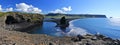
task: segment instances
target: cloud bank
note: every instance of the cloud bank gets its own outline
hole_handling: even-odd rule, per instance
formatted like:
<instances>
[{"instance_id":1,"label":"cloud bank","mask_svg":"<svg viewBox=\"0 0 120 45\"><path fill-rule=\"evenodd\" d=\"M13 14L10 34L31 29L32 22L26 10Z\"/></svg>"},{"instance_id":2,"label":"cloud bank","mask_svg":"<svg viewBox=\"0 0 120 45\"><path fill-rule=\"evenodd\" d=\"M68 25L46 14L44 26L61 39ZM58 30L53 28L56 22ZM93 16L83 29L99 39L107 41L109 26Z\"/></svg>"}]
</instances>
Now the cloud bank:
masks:
<instances>
[{"instance_id":1,"label":"cloud bank","mask_svg":"<svg viewBox=\"0 0 120 45\"><path fill-rule=\"evenodd\" d=\"M0 5L0 12L6 12L13 11L13 8L12 7L4 9L3 10L2 5Z\"/></svg>"},{"instance_id":2,"label":"cloud bank","mask_svg":"<svg viewBox=\"0 0 120 45\"><path fill-rule=\"evenodd\" d=\"M16 4L16 8L13 9L12 7L8 8L2 8L2 5L0 5L0 11L3 12L16 11L22 12L33 13L41 13L42 11L42 10L38 8L33 6L34 5L29 5L25 3L18 3L20 4Z\"/></svg>"},{"instance_id":3,"label":"cloud bank","mask_svg":"<svg viewBox=\"0 0 120 45\"><path fill-rule=\"evenodd\" d=\"M7 8L6 10L7 12L12 11L13 11L13 10L12 6L11 8Z\"/></svg>"},{"instance_id":4,"label":"cloud bank","mask_svg":"<svg viewBox=\"0 0 120 45\"><path fill-rule=\"evenodd\" d=\"M63 7L62 9L65 11L71 11L72 10L71 6L67 7Z\"/></svg>"},{"instance_id":5,"label":"cloud bank","mask_svg":"<svg viewBox=\"0 0 120 45\"><path fill-rule=\"evenodd\" d=\"M60 9L56 9L56 10L50 12L53 13L67 13L65 12L64 11Z\"/></svg>"},{"instance_id":6,"label":"cloud bank","mask_svg":"<svg viewBox=\"0 0 120 45\"><path fill-rule=\"evenodd\" d=\"M24 3L19 3L15 5L15 8L10 7L8 8L2 8L2 5L0 5L0 10L1 12L5 12L16 11L21 12L34 13L42 13L42 10L32 5L31 5ZM59 9L56 9L52 11L49 12L51 13L66 13L72 11L72 7L70 6L66 7L63 7Z\"/></svg>"},{"instance_id":7,"label":"cloud bank","mask_svg":"<svg viewBox=\"0 0 120 45\"><path fill-rule=\"evenodd\" d=\"M49 11L52 13L66 13L70 11L72 11L72 10L71 6L67 6L69 7L64 7L60 9L57 9L53 11Z\"/></svg>"},{"instance_id":8,"label":"cloud bank","mask_svg":"<svg viewBox=\"0 0 120 45\"><path fill-rule=\"evenodd\" d=\"M42 10L38 8L33 6L34 5L29 5L25 3L18 3L20 4L16 4L16 10L22 12L35 13L41 13L42 11Z\"/></svg>"}]
</instances>

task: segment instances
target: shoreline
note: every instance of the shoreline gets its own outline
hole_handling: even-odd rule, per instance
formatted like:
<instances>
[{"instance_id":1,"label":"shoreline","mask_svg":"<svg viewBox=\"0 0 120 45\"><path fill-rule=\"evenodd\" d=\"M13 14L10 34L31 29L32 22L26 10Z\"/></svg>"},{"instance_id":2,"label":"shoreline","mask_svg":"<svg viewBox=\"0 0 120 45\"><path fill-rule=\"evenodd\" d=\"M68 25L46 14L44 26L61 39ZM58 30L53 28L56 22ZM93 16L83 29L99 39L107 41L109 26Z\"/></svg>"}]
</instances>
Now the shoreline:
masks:
<instances>
[{"instance_id":1,"label":"shoreline","mask_svg":"<svg viewBox=\"0 0 120 45\"><path fill-rule=\"evenodd\" d=\"M92 35L88 34L83 36L78 35L80 36L70 37L66 37L68 36L62 37L57 37L51 36L44 34L30 34L22 32L14 31L4 30L0 30L0 40L1 44L0 42L1 45L5 44L9 44L22 45L41 45L39 44L43 45L41 44L46 45L52 44L55 45L61 44L60 45L64 44L65 45L70 45L83 44L81 45L89 43L90 44L95 45L99 44L103 45L108 44L114 44L116 42L120 43L120 41L119 40L115 40L104 36L102 35Z\"/></svg>"},{"instance_id":2,"label":"shoreline","mask_svg":"<svg viewBox=\"0 0 120 45\"><path fill-rule=\"evenodd\" d=\"M102 35L91 35L89 34L81 36L82 35L71 37L66 36L62 37L57 37L51 36L44 34L31 34L23 32L15 31L14 30L12 31L7 30L3 29L5 30L0 30L0 38L3 40L0 40L1 44L0 42L0 45L4 45L4 44L8 45L12 44L10 45L52 45L50 44L55 45L85 45L89 44L94 45L103 45L118 44L119 45L120 44L120 40L113 39L108 37L106 37Z\"/></svg>"},{"instance_id":3,"label":"shoreline","mask_svg":"<svg viewBox=\"0 0 120 45\"><path fill-rule=\"evenodd\" d=\"M51 44L56 45L60 45L58 44L63 45L75 45L79 44L83 45L84 44L89 44L87 43L94 45L98 45L99 44L103 45L110 44L115 44L112 42L116 42L120 43L120 41L109 38L103 38L104 36L101 38L100 36L98 40L95 35L90 35L84 36L86 35L82 36L68 37L67 36L63 37L57 37L51 36L44 34L30 34L23 32L15 31L3 30L5 29L1 30L0 31L0 39L3 39L1 40L0 41L1 42L0 45L6 44L9 45L7 44L11 45L9 44L22 45L50 45ZM84 38L81 38L82 37Z\"/></svg>"}]
</instances>

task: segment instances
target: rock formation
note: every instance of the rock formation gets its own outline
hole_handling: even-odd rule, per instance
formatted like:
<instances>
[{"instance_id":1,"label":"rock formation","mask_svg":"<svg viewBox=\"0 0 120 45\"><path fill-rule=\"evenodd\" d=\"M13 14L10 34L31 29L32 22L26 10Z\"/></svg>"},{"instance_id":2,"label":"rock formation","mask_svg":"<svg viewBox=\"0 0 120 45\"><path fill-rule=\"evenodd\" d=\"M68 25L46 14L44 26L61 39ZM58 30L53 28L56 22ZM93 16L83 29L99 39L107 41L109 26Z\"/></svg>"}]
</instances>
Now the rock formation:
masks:
<instances>
[{"instance_id":1,"label":"rock formation","mask_svg":"<svg viewBox=\"0 0 120 45\"><path fill-rule=\"evenodd\" d=\"M60 21L60 25L66 25L66 20L65 16L63 16Z\"/></svg>"},{"instance_id":2,"label":"rock formation","mask_svg":"<svg viewBox=\"0 0 120 45\"><path fill-rule=\"evenodd\" d=\"M17 22L14 17L9 15L9 16L6 17L5 24L12 24Z\"/></svg>"},{"instance_id":3,"label":"rock formation","mask_svg":"<svg viewBox=\"0 0 120 45\"><path fill-rule=\"evenodd\" d=\"M38 26L42 26L43 20L44 17L40 14L30 14L24 13L20 13L10 12L12 13L7 13L6 16L5 24L6 24L5 28L11 30L22 30L32 27Z\"/></svg>"},{"instance_id":4,"label":"rock formation","mask_svg":"<svg viewBox=\"0 0 120 45\"><path fill-rule=\"evenodd\" d=\"M60 28L63 30L67 29L66 28L67 26L68 28L69 24L66 19L64 15L60 20Z\"/></svg>"}]
</instances>

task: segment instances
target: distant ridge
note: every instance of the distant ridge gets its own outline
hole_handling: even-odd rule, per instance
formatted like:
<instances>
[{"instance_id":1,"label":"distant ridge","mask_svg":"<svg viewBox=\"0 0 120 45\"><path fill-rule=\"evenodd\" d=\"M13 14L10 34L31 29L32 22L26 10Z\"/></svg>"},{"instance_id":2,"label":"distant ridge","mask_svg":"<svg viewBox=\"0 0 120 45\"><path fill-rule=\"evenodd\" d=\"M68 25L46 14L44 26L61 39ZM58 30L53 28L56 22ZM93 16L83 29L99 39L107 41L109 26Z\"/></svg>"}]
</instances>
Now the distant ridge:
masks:
<instances>
[{"instance_id":1,"label":"distant ridge","mask_svg":"<svg viewBox=\"0 0 120 45\"><path fill-rule=\"evenodd\" d=\"M69 17L73 16L71 17L78 17L76 16L81 17L92 18L92 17L97 18L106 18L106 15L94 14L66 14L54 13L48 13L50 14L46 14L46 16L71 16Z\"/></svg>"}]
</instances>

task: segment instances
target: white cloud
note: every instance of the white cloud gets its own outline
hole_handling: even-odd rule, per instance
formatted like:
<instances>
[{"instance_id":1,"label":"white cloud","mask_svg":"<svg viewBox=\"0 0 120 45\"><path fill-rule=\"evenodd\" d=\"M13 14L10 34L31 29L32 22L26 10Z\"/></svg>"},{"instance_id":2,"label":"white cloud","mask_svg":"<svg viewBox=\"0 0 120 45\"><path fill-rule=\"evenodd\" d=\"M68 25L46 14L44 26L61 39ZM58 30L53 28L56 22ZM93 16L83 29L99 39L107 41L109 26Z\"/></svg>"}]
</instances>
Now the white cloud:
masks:
<instances>
[{"instance_id":1,"label":"white cloud","mask_svg":"<svg viewBox=\"0 0 120 45\"><path fill-rule=\"evenodd\" d=\"M7 12L12 11L13 11L13 10L12 6L11 8L7 8L6 10Z\"/></svg>"},{"instance_id":2,"label":"white cloud","mask_svg":"<svg viewBox=\"0 0 120 45\"><path fill-rule=\"evenodd\" d=\"M38 8L31 5L29 5L25 3L18 3L20 4L16 4L16 8L14 9L12 7L4 9L3 9L1 4L0 6L0 11L5 12L13 11L16 10L17 11L30 13L41 13L42 11L42 10Z\"/></svg>"},{"instance_id":3,"label":"white cloud","mask_svg":"<svg viewBox=\"0 0 120 45\"><path fill-rule=\"evenodd\" d=\"M32 5L28 5L24 3L19 3L21 4L16 4L17 11L20 11L27 12L28 8L32 7L30 6Z\"/></svg>"},{"instance_id":4,"label":"white cloud","mask_svg":"<svg viewBox=\"0 0 120 45\"><path fill-rule=\"evenodd\" d=\"M11 8L5 8L7 9L3 8L2 9L2 5L0 5L0 11L3 12L13 11L13 10L12 6Z\"/></svg>"},{"instance_id":5,"label":"white cloud","mask_svg":"<svg viewBox=\"0 0 120 45\"><path fill-rule=\"evenodd\" d=\"M2 6L0 4L0 11L2 11Z\"/></svg>"},{"instance_id":6,"label":"white cloud","mask_svg":"<svg viewBox=\"0 0 120 45\"><path fill-rule=\"evenodd\" d=\"M60 9L57 9L53 11L49 11L52 13L64 13L68 12L72 10L71 6L67 7L64 7Z\"/></svg>"},{"instance_id":7,"label":"white cloud","mask_svg":"<svg viewBox=\"0 0 120 45\"><path fill-rule=\"evenodd\" d=\"M28 9L28 11L32 13L39 13L43 11L38 8L35 7L33 8L34 7Z\"/></svg>"},{"instance_id":8,"label":"white cloud","mask_svg":"<svg viewBox=\"0 0 120 45\"><path fill-rule=\"evenodd\" d=\"M22 12L35 13L41 13L42 11L42 10L38 8L31 5L29 5L25 3L18 3L20 4L16 4L16 8L18 9L15 10Z\"/></svg>"},{"instance_id":9,"label":"white cloud","mask_svg":"<svg viewBox=\"0 0 120 45\"><path fill-rule=\"evenodd\" d=\"M62 9L65 11L71 11L72 10L71 6L67 7L63 7Z\"/></svg>"},{"instance_id":10,"label":"white cloud","mask_svg":"<svg viewBox=\"0 0 120 45\"><path fill-rule=\"evenodd\" d=\"M57 9L53 11L50 12L53 13L65 13L65 12L59 9Z\"/></svg>"}]
</instances>

